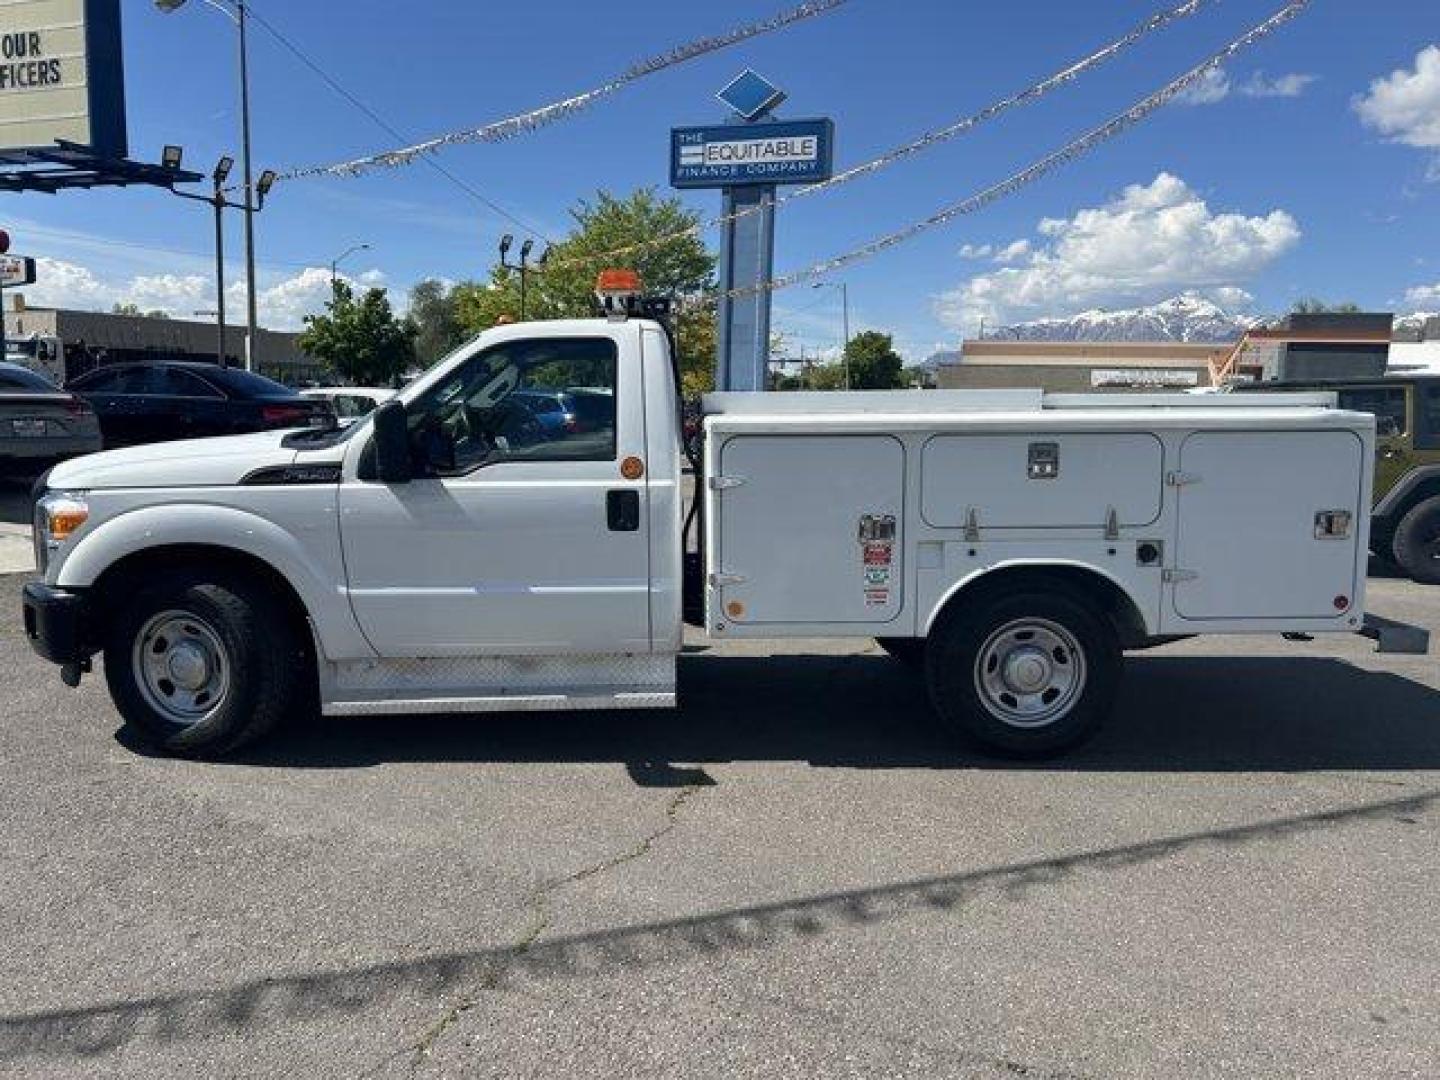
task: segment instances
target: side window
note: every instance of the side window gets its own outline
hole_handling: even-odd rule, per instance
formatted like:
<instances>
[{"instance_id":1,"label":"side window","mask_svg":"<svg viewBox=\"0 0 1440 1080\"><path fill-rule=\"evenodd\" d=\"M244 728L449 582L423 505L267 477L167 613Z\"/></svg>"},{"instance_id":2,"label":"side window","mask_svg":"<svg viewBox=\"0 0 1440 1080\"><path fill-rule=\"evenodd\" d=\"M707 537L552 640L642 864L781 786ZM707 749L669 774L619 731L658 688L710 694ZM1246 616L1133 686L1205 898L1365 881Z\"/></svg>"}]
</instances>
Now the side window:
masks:
<instances>
[{"instance_id":1,"label":"side window","mask_svg":"<svg viewBox=\"0 0 1440 1080\"><path fill-rule=\"evenodd\" d=\"M1371 413L1376 416L1377 434L1381 437L1399 437L1408 433L1407 396L1404 386L1390 387L1363 387L1341 390L1338 395L1340 406L1346 409Z\"/></svg>"},{"instance_id":2,"label":"side window","mask_svg":"<svg viewBox=\"0 0 1440 1080\"><path fill-rule=\"evenodd\" d=\"M1440 449L1440 380L1419 383L1416 388L1418 408L1420 419L1419 445L1427 449Z\"/></svg>"},{"instance_id":3,"label":"side window","mask_svg":"<svg viewBox=\"0 0 1440 1080\"><path fill-rule=\"evenodd\" d=\"M614 460L616 453L617 350L609 338L573 338L509 342L470 357L460 368L409 407L412 441L419 471L441 476L462 475L491 464L509 461L581 461ZM534 406L541 401L555 401L558 410L569 402L573 411L554 418L540 415Z\"/></svg>"},{"instance_id":4,"label":"side window","mask_svg":"<svg viewBox=\"0 0 1440 1080\"><path fill-rule=\"evenodd\" d=\"M124 392L121 388L128 374L128 370L110 370L100 372L77 381L73 388L82 393L117 393Z\"/></svg>"},{"instance_id":5,"label":"side window","mask_svg":"<svg viewBox=\"0 0 1440 1080\"><path fill-rule=\"evenodd\" d=\"M158 386L163 388L150 391L168 396L218 399L224 396L204 380L188 372L172 369L158 372Z\"/></svg>"},{"instance_id":6,"label":"side window","mask_svg":"<svg viewBox=\"0 0 1440 1080\"><path fill-rule=\"evenodd\" d=\"M334 397L332 403L338 417L344 419L353 419L365 416L376 409L376 403L370 398L359 395L347 394L341 394Z\"/></svg>"}]
</instances>

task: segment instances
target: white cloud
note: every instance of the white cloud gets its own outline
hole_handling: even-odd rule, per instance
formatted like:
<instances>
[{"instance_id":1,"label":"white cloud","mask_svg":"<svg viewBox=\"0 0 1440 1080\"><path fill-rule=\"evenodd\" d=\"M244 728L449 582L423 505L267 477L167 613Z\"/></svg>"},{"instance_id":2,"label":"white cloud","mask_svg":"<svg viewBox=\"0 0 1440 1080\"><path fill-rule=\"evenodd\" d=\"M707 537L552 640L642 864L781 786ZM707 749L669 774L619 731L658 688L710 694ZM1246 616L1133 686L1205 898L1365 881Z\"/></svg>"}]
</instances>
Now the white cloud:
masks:
<instances>
[{"instance_id":1,"label":"white cloud","mask_svg":"<svg viewBox=\"0 0 1440 1080\"><path fill-rule=\"evenodd\" d=\"M1023 259L1031 253L1031 242L1027 239L1021 238L995 252L993 261L998 264L1010 264L1015 263Z\"/></svg>"},{"instance_id":2,"label":"white cloud","mask_svg":"<svg viewBox=\"0 0 1440 1080\"><path fill-rule=\"evenodd\" d=\"M1416 55L1414 69L1397 69L1387 76L1374 79L1367 93L1356 98L1353 105L1362 122L1394 142L1424 150L1440 150L1440 45L1430 45ZM1440 180L1440 155L1430 164L1427 179Z\"/></svg>"},{"instance_id":3,"label":"white cloud","mask_svg":"<svg viewBox=\"0 0 1440 1080\"><path fill-rule=\"evenodd\" d=\"M1231 84L1228 74L1221 68L1211 68L1206 71L1202 77L1179 94L1172 100L1177 104L1195 106L1210 105L1222 101L1230 95Z\"/></svg>"},{"instance_id":4,"label":"white cloud","mask_svg":"<svg viewBox=\"0 0 1440 1080\"><path fill-rule=\"evenodd\" d=\"M993 246L989 244L975 245L967 243L960 248L959 253L962 258L971 259L981 259L986 258L992 255L994 250Z\"/></svg>"},{"instance_id":5,"label":"white cloud","mask_svg":"<svg viewBox=\"0 0 1440 1080\"><path fill-rule=\"evenodd\" d=\"M1036 230L1048 242L1034 245L1017 264L977 276L937 298L936 313L944 323L959 330L972 330L978 321L1009 323L1023 318L1067 315L1088 308L1152 302L1185 290L1199 290L1232 307L1246 296L1236 283L1250 279L1297 243L1302 233L1294 217L1281 209L1257 216L1215 211L1179 177L1162 172L1149 185L1132 185L1102 207L1083 209L1068 219L1043 219Z\"/></svg>"},{"instance_id":6,"label":"white cloud","mask_svg":"<svg viewBox=\"0 0 1440 1080\"><path fill-rule=\"evenodd\" d=\"M1257 71L1242 82L1234 82L1223 68L1210 68L1202 77L1174 99L1177 104L1196 106L1213 105L1225 100L1233 94L1251 98L1293 98L1301 96L1319 77L1309 73L1289 73L1271 78L1266 76L1263 71Z\"/></svg>"},{"instance_id":7,"label":"white cloud","mask_svg":"<svg viewBox=\"0 0 1440 1080\"><path fill-rule=\"evenodd\" d=\"M144 311L161 310L176 318L193 319L196 311L215 310L214 279L200 275L153 274L118 278L102 277L84 265L46 257L37 258L37 282L22 289L30 306L107 310L118 304L133 304ZM262 286L257 295L257 311L261 327L291 331L302 327L304 315L321 312L331 293L329 268L310 267ZM243 279L226 283L226 318L237 325L245 319L246 287ZM386 276L374 268L356 277L340 276L360 287L382 287Z\"/></svg>"},{"instance_id":8,"label":"white cloud","mask_svg":"<svg viewBox=\"0 0 1440 1080\"><path fill-rule=\"evenodd\" d=\"M1244 96L1258 98L1293 98L1301 96L1309 86L1319 79L1317 75L1302 73L1290 73L1271 78L1267 78L1262 71L1257 71L1247 80L1237 87L1238 92Z\"/></svg>"},{"instance_id":9,"label":"white cloud","mask_svg":"<svg viewBox=\"0 0 1440 1080\"><path fill-rule=\"evenodd\" d=\"M1405 295L1405 302L1413 310L1435 310L1440 309L1440 281L1432 285L1419 286L1409 289Z\"/></svg>"}]
</instances>

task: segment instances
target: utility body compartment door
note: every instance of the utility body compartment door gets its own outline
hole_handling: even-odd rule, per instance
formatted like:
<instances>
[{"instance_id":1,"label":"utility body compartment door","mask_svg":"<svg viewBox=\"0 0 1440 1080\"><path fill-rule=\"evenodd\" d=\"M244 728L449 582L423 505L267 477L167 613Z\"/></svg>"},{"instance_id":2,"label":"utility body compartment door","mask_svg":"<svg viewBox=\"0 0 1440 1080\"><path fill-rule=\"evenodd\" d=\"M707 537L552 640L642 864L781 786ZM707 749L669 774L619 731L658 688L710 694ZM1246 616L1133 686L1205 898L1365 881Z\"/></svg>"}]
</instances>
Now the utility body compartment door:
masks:
<instances>
[{"instance_id":1,"label":"utility body compartment door","mask_svg":"<svg viewBox=\"0 0 1440 1080\"><path fill-rule=\"evenodd\" d=\"M1176 546L1173 564L1175 613L1188 620L1259 619L1333 619L1350 613L1335 604L1340 596L1353 603L1357 595L1358 544L1362 541L1364 470L1370 467L1362 440L1351 431L1221 432L1192 433L1181 445ZM1333 512L1349 513L1351 526L1345 537L1317 536L1317 515Z\"/></svg>"},{"instance_id":2,"label":"utility body compartment door","mask_svg":"<svg viewBox=\"0 0 1440 1080\"><path fill-rule=\"evenodd\" d=\"M712 632L718 622L733 626L792 624L883 624L896 618L902 607L905 452L900 441L890 436L766 435L726 436L718 454L719 473L709 499L718 551L712 550L708 619Z\"/></svg>"},{"instance_id":3,"label":"utility body compartment door","mask_svg":"<svg viewBox=\"0 0 1440 1080\"><path fill-rule=\"evenodd\" d=\"M1117 526L1146 526L1160 517L1163 491L1163 447L1154 434L1129 432L1097 433L1040 432L1033 434L976 434L938 435L927 441L922 454L921 507L923 520L934 527L961 528L972 522L979 528L1068 528L1104 527L1113 511Z\"/></svg>"}]
</instances>

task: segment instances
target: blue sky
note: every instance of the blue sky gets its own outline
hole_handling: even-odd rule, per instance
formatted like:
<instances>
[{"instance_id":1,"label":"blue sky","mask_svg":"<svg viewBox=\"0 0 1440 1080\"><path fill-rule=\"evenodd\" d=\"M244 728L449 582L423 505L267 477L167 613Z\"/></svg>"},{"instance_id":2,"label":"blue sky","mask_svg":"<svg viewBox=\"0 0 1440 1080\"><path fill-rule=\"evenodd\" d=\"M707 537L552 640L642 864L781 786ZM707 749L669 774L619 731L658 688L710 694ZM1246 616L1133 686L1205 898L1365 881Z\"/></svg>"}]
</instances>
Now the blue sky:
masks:
<instances>
[{"instance_id":1,"label":"blue sky","mask_svg":"<svg viewBox=\"0 0 1440 1080\"><path fill-rule=\"evenodd\" d=\"M1440 50L1429 65L1425 48L1440 45L1440 5L1428 0L1317 0L1306 14L1233 62L1222 81L1017 194L842 273L851 293L853 327L892 331L913 358L956 343L982 315L996 323L1156 301L1190 289L1261 314L1309 294L1381 308L1440 310ZM853 0L835 12L640 81L576 117L502 144L454 147L442 164L515 216L551 237L565 232L567 206L601 188L665 187L668 128L724 118L713 92L748 65L788 90L782 116L830 115L837 123L837 167L855 163L1029 85L1179 0L1021 0L1003 5L920 0ZM726 5L627 0L604 4L541 0L515 6L447 0L254 1L254 8L394 127L416 139L505 117L600 84L643 57L788 7L787 0L738 0ZM781 210L776 270L792 270L860 245L1005 177L1158 87L1280 6L1279 0L1228 0L1174 26L1052 96L886 171ZM464 278L486 274L500 234L522 230L420 164L352 179L306 179L280 184L259 220L259 276L268 322L292 325L325 296L329 259L356 242L372 246L344 264L353 275L402 292L420 277ZM209 212L158 190L9 195L5 217L18 251L47 258L31 301L105 307L121 298L187 315L213 305ZM146 0L124 0L131 154L154 161L165 142L184 144L187 164L203 170L238 145L232 26L198 0L167 16ZM252 43L256 167L320 164L390 147L393 141L256 25ZM840 332L834 292L801 287L776 295L776 323L811 349L832 347ZM686 192L684 200L708 215L719 211L719 192ZM231 280L242 274L238 220L228 235Z\"/></svg>"}]
</instances>

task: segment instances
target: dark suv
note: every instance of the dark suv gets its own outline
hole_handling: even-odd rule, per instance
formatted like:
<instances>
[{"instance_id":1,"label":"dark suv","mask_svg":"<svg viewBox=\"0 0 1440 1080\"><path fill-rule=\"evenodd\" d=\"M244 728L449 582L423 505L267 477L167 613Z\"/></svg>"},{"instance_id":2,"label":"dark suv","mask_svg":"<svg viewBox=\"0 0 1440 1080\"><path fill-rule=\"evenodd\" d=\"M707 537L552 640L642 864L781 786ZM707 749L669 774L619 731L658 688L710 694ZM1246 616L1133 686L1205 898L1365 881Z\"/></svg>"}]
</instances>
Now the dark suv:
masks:
<instances>
[{"instance_id":1,"label":"dark suv","mask_svg":"<svg viewBox=\"0 0 1440 1080\"><path fill-rule=\"evenodd\" d=\"M1296 381L1236 385L1233 390L1245 392L1322 390L1336 392L1341 407L1375 414L1377 424L1377 454L1371 548L1378 557L1393 561L1416 581L1440 585L1440 374L1355 379Z\"/></svg>"}]
</instances>

